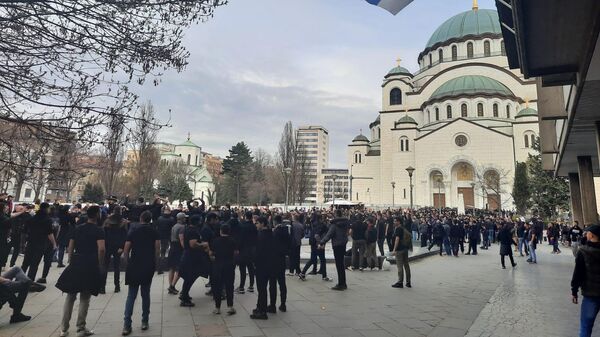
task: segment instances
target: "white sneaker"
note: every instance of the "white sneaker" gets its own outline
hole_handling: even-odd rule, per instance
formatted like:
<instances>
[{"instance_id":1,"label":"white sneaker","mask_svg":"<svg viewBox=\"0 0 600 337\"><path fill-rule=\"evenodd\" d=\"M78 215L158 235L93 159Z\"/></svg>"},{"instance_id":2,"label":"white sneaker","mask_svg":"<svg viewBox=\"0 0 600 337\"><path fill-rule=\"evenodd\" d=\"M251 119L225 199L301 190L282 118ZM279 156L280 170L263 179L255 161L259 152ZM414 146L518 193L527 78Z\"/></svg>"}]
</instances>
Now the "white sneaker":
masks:
<instances>
[{"instance_id":1,"label":"white sneaker","mask_svg":"<svg viewBox=\"0 0 600 337\"><path fill-rule=\"evenodd\" d=\"M94 331L92 330L85 329L77 332L77 337L85 337L94 335Z\"/></svg>"},{"instance_id":2,"label":"white sneaker","mask_svg":"<svg viewBox=\"0 0 600 337\"><path fill-rule=\"evenodd\" d=\"M59 337L65 337L69 335L69 332L67 331L61 331L59 335Z\"/></svg>"},{"instance_id":3,"label":"white sneaker","mask_svg":"<svg viewBox=\"0 0 600 337\"><path fill-rule=\"evenodd\" d=\"M219 308L215 308L212 312L213 314L218 315L221 313Z\"/></svg>"}]
</instances>

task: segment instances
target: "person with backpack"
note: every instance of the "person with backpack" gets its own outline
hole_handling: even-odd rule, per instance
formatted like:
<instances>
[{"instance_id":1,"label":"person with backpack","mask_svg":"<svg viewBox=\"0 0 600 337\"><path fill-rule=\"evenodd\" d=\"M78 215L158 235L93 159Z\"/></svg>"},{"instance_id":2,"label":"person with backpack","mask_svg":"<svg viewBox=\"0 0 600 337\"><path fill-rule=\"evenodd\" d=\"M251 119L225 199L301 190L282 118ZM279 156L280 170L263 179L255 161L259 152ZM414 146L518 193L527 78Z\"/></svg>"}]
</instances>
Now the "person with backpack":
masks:
<instances>
[{"instance_id":1,"label":"person with backpack","mask_svg":"<svg viewBox=\"0 0 600 337\"><path fill-rule=\"evenodd\" d=\"M395 255L396 263L398 270L398 282L397 282L391 286L395 288L403 288L404 272L406 273L406 287L411 288L411 273L408 258L408 254L409 250L412 251L412 238L410 232L402 226L400 218L395 218L394 221L395 228L394 233L394 247L393 251Z\"/></svg>"}]
</instances>

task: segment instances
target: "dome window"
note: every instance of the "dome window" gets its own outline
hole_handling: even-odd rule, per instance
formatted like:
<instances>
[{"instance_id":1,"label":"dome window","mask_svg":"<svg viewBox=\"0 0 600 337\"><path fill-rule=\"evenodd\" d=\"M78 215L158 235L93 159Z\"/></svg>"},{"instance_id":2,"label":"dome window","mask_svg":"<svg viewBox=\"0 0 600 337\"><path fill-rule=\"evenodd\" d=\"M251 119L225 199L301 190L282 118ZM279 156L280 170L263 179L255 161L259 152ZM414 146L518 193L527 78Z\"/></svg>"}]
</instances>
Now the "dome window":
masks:
<instances>
[{"instance_id":1,"label":"dome window","mask_svg":"<svg viewBox=\"0 0 600 337\"><path fill-rule=\"evenodd\" d=\"M402 93L400 89L399 88L395 88L390 91L390 105L401 105L402 103Z\"/></svg>"},{"instance_id":2,"label":"dome window","mask_svg":"<svg viewBox=\"0 0 600 337\"><path fill-rule=\"evenodd\" d=\"M510 105L507 105L506 108L506 118L510 119L511 117Z\"/></svg>"},{"instance_id":3,"label":"dome window","mask_svg":"<svg viewBox=\"0 0 600 337\"><path fill-rule=\"evenodd\" d=\"M452 61L457 61L458 57L457 46L455 45L453 45L451 49L452 57Z\"/></svg>"},{"instance_id":4,"label":"dome window","mask_svg":"<svg viewBox=\"0 0 600 337\"><path fill-rule=\"evenodd\" d=\"M474 57L474 53L473 44L472 42L468 42L467 45L467 58L472 58Z\"/></svg>"},{"instance_id":5,"label":"dome window","mask_svg":"<svg viewBox=\"0 0 600 337\"><path fill-rule=\"evenodd\" d=\"M493 117L499 117L499 115L498 104L494 103L493 106Z\"/></svg>"},{"instance_id":6,"label":"dome window","mask_svg":"<svg viewBox=\"0 0 600 337\"><path fill-rule=\"evenodd\" d=\"M447 118L450 119L452 118L452 107L449 105L448 104L446 111L447 109Z\"/></svg>"},{"instance_id":7,"label":"dome window","mask_svg":"<svg viewBox=\"0 0 600 337\"><path fill-rule=\"evenodd\" d=\"M439 108L435 108L435 120L438 121L439 121L440 117Z\"/></svg>"},{"instance_id":8,"label":"dome window","mask_svg":"<svg viewBox=\"0 0 600 337\"><path fill-rule=\"evenodd\" d=\"M482 103L478 103L477 106L477 116L479 117L483 117L484 115L484 108Z\"/></svg>"},{"instance_id":9,"label":"dome window","mask_svg":"<svg viewBox=\"0 0 600 337\"><path fill-rule=\"evenodd\" d=\"M407 137L401 137L399 141L399 146L400 152L408 152L409 150L409 141Z\"/></svg>"},{"instance_id":10,"label":"dome window","mask_svg":"<svg viewBox=\"0 0 600 337\"><path fill-rule=\"evenodd\" d=\"M432 57L431 52L428 56L429 58L429 66L432 66L433 65L432 61Z\"/></svg>"},{"instance_id":11,"label":"dome window","mask_svg":"<svg viewBox=\"0 0 600 337\"><path fill-rule=\"evenodd\" d=\"M491 41L488 40L484 41L484 56L487 57L491 56L491 49L490 42Z\"/></svg>"},{"instance_id":12,"label":"dome window","mask_svg":"<svg viewBox=\"0 0 600 337\"><path fill-rule=\"evenodd\" d=\"M443 49L440 48L438 52L439 63L442 63L443 61L444 56L443 55Z\"/></svg>"},{"instance_id":13,"label":"dome window","mask_svg":"<svg viewBox=\"0 0 600 337\"><path fill-rule=\"evenodd\" d=\"M468 115L467 104L463 103L461 106L461 117L467 117Z\"/></svg>"}]
</instances>

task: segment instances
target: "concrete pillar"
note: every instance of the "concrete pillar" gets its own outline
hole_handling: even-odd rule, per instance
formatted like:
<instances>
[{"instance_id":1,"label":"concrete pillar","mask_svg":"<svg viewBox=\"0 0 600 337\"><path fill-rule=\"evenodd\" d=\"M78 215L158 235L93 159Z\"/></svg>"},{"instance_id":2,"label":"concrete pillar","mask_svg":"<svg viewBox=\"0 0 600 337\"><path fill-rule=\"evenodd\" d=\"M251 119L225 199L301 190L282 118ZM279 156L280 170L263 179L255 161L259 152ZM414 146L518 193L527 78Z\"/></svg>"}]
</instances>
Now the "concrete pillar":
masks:
<instances>
[{"instance_id":1,"label":"concrete pillar","mask_svg":"<svg viewBox=\"0 0 600 337\"><path fill-rule=\"evenodd\" d=\"M590 156L577 156L578 164L578 171L579 175L581 200L583 219L583 224L586 225L597 223L597 211L593 173L592 161Z\"/></svg>"},{"instance_id":2,"label":"concrete pillar","mask_svg":"<svg viewBox=\"0 0 600 337\"><path fill-rule=\"evenodd\" d=\"M568 177L570 186L570 190L571 208L573 221L578 221L580 225L583 225L583 216L582 209L580 184L579 175L576 173L569 173Z\"/></svg>"}]
</instances>

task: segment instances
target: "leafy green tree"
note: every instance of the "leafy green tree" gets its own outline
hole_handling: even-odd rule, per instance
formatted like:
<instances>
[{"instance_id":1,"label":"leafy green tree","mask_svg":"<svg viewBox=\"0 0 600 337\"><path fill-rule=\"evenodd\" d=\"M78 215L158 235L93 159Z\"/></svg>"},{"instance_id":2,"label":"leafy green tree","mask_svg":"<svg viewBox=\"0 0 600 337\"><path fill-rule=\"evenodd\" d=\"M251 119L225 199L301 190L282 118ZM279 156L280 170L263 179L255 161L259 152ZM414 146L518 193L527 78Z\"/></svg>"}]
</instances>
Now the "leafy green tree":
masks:
<instances>
[{"instance_id":1,"label":"leafy green tree","mask_svg":"<svg viewBox=\"0 0 600 337\"><path fill-rule=\"evenodd\" d=\"M87 182L84 188L84 190L82 196L82 202L98 203L102 203L104 200L104 192L102 186L98 184L94 184Z\"/></svg>"},{"instance_id":2,"label":"leafy green tree","mask_svg":"<svg viewBox=\"0 0 600 337\"><path fill-rule=\"evenodd\" d=\"M529 177L529 184L531 196L531 207L544 217L553 217L557 215L560 210L566 211L570 209L569 200L569 188L567 180L561 177L554 177L552 173L544 170L542 164L541 155L539 152L539 144L536 140L532 147L538 152L534 155L530 154L527 163Z\"/></svg>"},{"instance_id":3,"label":"leafy green tree","mask_svg":"<svg viewBox=\"0 0 600 337\"><path fill-rule=\"evenodd\" d=\"M248 147L244 142L239 142L229 150L229 154L223 161L223 173L225 178L224 185L225 199L234 200L239 205L241 200L242 201L246 200L246 188L244 188L244 183L246 180L246 175L251 171L250 167L253 161L250 149Z\"/></svg>"},{"instance_id":4,"label":"leafy green tree","mask_svg":"<svg viewBox=\"0 0 600 337\"><path fill-rule=\"evenodd\" d=\"M518 214L524 215L530 203L531 196L527 171L527 164L523 162L518 162L516 166L515 172L515 176L512 195Z\"/></svg>"}]
</instances>

